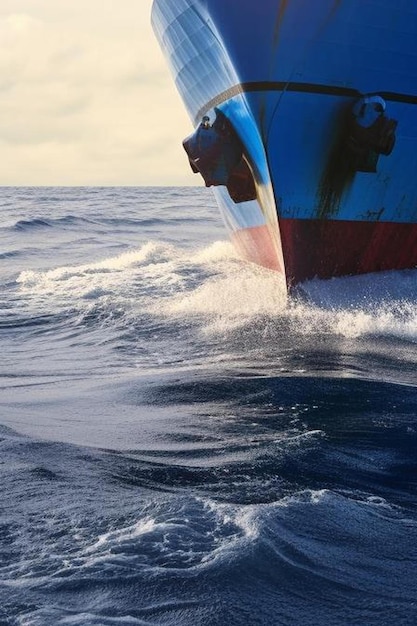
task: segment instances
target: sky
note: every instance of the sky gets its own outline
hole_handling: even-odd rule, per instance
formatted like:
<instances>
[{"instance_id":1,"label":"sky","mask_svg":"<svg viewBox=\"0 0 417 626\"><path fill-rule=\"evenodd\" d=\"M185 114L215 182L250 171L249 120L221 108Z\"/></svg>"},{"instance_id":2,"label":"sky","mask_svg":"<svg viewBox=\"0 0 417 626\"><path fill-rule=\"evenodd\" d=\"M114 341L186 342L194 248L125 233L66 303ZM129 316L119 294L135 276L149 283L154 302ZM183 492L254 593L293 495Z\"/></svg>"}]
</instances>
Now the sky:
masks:
<instances>
[{"instance_id":1,"label":"sky","mask_svg":"<svg viewBox=\"0 0 417 626\"><path fill-rule=\"evenodd\" d=\"M151 0L0 0L0 185L194 185L200 183L190 171L181 140L193 130L191 125L150 25Z\"/></svg>"}]
</instances>

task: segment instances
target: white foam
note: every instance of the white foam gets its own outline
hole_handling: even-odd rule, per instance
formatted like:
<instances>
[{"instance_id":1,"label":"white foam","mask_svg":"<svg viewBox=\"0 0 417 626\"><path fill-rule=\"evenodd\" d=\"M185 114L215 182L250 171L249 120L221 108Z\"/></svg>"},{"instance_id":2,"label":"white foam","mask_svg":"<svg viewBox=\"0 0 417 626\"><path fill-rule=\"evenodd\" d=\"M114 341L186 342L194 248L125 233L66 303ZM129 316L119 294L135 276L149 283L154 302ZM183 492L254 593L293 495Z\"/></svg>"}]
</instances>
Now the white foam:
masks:
<instances>
[{"instance_id":1,"label":"white foam","mask_svg":"<svg viewBox=\"0 0 417 626\"><path fill-rule=\"evenodd\" d=\"M46 271L24 271L17 278L21 295L29 299L31 304L47 309L62 308L79 309L81 315L98 302L104 311L110 307L134 318L145 312L152 315L182 320L189 319L199 325L202 332L209 335L224 334L242 328L250 329L254 321L263 325L268 332L274 329L298 335L332 334L351 339L374 334L394 337L413 342L417 341L417 271L396 272L324 281L316 280L303 284L302 289L308 300L288 300L283 279L277 273L238 259L230 242L219 241L199 250L187 250L162 242L149 241L137 250L89 264L61 267Z\"/></svg>"},{"instance_id":2,"label":"white foam","mask_svg":"<svg viewBox=\"0 0 417 626\"><path fill-rule=\"evenodd\" d=\"M359 306L345 308L336 302L328 308L315 305L297 305L289 311L288 317L294 329L301 334L307 335L318 333L335 334L349 339L372 335L393 337L413 342L417 341L417 302L401 301L394 302L384 301L378 303L366 301Z\"/></svg>"},{"instance_id":3,"label":"white foam","mask_svg":"<svg viewBox=\"0 0 417 626\"><path fill-rule=\"evenodd\" d=\"M129 541L151 532L155 529L156 524L155 519L148 519L140 520L133 525L99 535L94 544L84 549L84 554L96 553L103 549L109 548L117 544Z\"/></svg>"},{"instance_id":4,"label":"white foam","mask_svg":"<svg viewBox=\"0 0 417 626\"><path fill-rule=\"evenodd\" d=\"M285 496L279 501L273 504L265 506L274 508L275 507L282 507L287 508L292 506L305 505L305 504L318 505L328 500L333 498L333 493L326 489L320 489L316 490L310 489L306 489L289 496Z\"/></svg>"},{"instance_id":5,"label":"white foam","mask_svg":"<svg viewBox=\"0 0 417 626\"><path fill-rule=\"evenodd\" d=\"M148 242L142 248L124 253L115 257L111 257L98 262L73 266L66 266L43 272L41 271L22 271L15 281L22 284L29 283L31 284L44 283L48 281L65 281L73 277L84 277L87 275L116 272L151 262L158 262L170 260L176 256L174 247L156 242Z\"/></svg>"},{"instance_id":6,"label":"white foam","mask_svg":"<svg viewBox=\"0 0 417 626\"><path fill-rule=\"evenodd\" d=\"M239 256L231 242L225 241L216 241L205 248L194 252L191 254L190 259L193 262L203 264L216 262L224 260L239 259Z\"/></svg>"},{"instance_id":7,"label":"white foam","mask_svg":"<svg viewBox=\"0 0 417 626\"><path fill-rule=\"evenodd\" d=\"M139 249L93 263L61 267L46 271L23 271L17 278L21 298L27 299L31 306L50 312L59 309L78 309L81 315L97 302L104 307L119 308L123 311L145 304L143 296L150 300L154 291L157 298L161 295L157 288L177 289L181 288L181 277L177 275L177 267L184 252L171 245L159 242L148 242Z\"/></svg>"},{"instance_id":8,"label":"white foam","mask_svg":"<svg viewBox=\"0 0 417 626\"><path fill-rule=\"evenodd\" d=\"M121 564L136 563L136 566L148 566L149 562L146 554L151 547L152 555L152 568L209 567L216 559L234 558L246 544L251 543L259 537L260 529L257 505L240 505L223 504L203 498L196 498L194 502L190 501L190 509L169 512L161 510L155 517L142 519L131 525L99 535L94 543L85 547L68 561L62 570L90 568L103 563L116 560Z\"/></svg>"},{"instance_id":9,"label":"white foam","mask_svg":"<svg viewBox=\"0 0 417 626\"><path fill-rule=\"evenodd\" d=\"M213 332L226 331L246 324L255 318L265 316L273 319L281 312L285 310L287 299L285 285L276 273L251 264L239 263L237 267L230 265L222 268L223 272L208 279L194 290L177 294L167 302L162 310L165 314L177 316L205 317L206 331Z\"/></svg>"}]
</instances>

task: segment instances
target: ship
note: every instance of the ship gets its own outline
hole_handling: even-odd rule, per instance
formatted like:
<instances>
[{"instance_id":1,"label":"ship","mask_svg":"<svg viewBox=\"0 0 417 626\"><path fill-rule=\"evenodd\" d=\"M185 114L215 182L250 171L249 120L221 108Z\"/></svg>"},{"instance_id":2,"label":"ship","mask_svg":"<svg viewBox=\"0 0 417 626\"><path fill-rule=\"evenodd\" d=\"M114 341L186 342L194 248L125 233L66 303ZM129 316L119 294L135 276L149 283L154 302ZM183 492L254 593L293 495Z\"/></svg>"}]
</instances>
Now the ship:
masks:
<instances>
[{"instance_id":1,"label":"ship","mask_svg":"<svg viewBox=\"0 0 417 626\"><path fill-rule=\"evenodd\" d=\"M415 0L215 0L153 0L151 22L192 123L193 131L182 143L191 168L214 193L230 237L243 258L283 274L289 288L309 280L417 267L417 4Z\"/></svg>"}]
</instances>

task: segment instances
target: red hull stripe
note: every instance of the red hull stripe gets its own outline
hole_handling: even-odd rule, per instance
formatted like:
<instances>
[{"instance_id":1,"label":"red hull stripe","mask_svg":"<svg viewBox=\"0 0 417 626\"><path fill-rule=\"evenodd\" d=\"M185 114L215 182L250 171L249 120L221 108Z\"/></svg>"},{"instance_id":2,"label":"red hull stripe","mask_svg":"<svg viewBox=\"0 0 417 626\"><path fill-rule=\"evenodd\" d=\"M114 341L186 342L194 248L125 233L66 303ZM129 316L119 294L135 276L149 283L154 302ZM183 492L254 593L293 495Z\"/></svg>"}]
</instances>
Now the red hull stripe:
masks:
<instances>
[{"instance_id":1,"label":"red hull stripe","mask_svg":"<svg viewBox=\"0 0 417 626\"><path fill-rule=\"evenodd\" d=\"M270 231L266 225L265 225L236 230L231 237L234 245L242 257L261 266L277 271L284 274L284 272L279 261L275 243Z\"/></svg>"},{"instance_id":2,"label":"red hull stripe","mask_svg":"<svg viewBox=\"0 0 417 626\"><path fill-rule=\"evenodd\" d=\"M417 267L417 224L391 223L326 220L312 220L280 219L280 230L288 284L295 283L315 277L328 278L335 276L360 274L370 272L412 268Z\"/></svg>"}]
</instances>

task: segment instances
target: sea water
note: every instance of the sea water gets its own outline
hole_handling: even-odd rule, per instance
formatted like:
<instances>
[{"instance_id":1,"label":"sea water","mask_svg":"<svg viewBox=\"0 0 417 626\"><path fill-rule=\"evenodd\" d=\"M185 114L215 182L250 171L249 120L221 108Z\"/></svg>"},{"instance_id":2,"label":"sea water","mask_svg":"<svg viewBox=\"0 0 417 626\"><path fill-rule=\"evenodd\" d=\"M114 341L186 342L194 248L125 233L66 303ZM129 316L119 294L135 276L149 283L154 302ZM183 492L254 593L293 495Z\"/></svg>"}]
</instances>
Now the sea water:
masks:
<instances>
[{"instance_id":1,"label":"sea water","mask_svg":"<svg viewBox=\"0 0 417 626\"><path fill-rule=\"evenodd\" d=\"M0 624L9 626L222 625L414 625L417 618L417 270L309 283L297 297L288 297L279 275L241 260L230 245L210 191L196 188L2 188L0 243L0 336L1 358L0 405Z\"/></svg>"}]
</instances>

